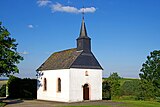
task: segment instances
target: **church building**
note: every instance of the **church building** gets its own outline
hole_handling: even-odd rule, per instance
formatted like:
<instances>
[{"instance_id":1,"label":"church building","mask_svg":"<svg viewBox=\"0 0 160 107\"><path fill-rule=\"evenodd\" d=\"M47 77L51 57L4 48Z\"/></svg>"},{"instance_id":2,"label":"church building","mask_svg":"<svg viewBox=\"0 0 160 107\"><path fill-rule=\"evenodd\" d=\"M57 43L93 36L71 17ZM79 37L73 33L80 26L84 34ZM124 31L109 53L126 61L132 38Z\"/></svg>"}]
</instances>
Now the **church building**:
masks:
<instances>
[{"instance_id":1,"label":"church building","mask_svg":"<svg viewBox=\"0 0 160 107\"><path fill-rule=\"evenodd\" d=\"M91 39L87 34L86 25L85 27L84 16L81 24L81 28L79 36L77 39L77 47L72 49L65 50L53 53L37 70L37 99L40 100L56 101L65 102L77 102L87 100L102 100L102 71L103 69L92 52L91 49Z\"/></svg>"}]
</instances>

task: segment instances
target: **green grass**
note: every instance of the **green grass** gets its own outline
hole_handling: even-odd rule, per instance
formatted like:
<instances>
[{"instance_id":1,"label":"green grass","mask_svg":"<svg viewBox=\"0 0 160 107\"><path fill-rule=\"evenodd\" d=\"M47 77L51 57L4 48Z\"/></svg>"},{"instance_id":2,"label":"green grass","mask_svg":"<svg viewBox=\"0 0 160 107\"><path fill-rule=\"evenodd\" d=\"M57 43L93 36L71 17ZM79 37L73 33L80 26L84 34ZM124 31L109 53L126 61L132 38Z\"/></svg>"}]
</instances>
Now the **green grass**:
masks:
<instances>
[{"instance_id":1,"label":"green grass","mask_svg":"<svg viewBox=\"0 0 160 107\"><path fill-rule=\"evenodd\" d=\"M0 87L8 82L7 81L7 80L0 80Z\"/></svg>"},{"instance_id":2,"label":"green grass","mask_svg":"<svg viewBox=\"0 0 160 107\"><path fill-rule=\"evenodd\" d=\"M123 78L119 79L121 87L123 85L125 81L127 81L138 80L140 79L132 78ZM109 78L103 78L103 80L107 80Z\"/></svg>"},{"instance_id":3,"label":"green grass","mask_svg":"<svg viewBox=\"0 0 160 107\"><path fill-rule=\"evenodd\" d=\"M95 105L97 106L93 105L95 106L92 105L90 106L63 106L66 107L112 107L110 106L105 106Z\"/></svg>"},{"instance_id":4,"label":"green grass","mask_svg":"<svg viewBox=\"0 0 160 107\"><path fill-rule=\"evenodd\" d=\"M0 107L4 107L6 104L7 103L0 102Z\"/></svg>"},{"instance_id":5,"label":"green grass","mask_svg":"<svg viewBox=\"0 0 160 107\"><path fill-rule=\"evenodd\" d=\"M111 105L107 105L107 104L106 102L106 106L96 105L92 106L94 105L82 106L64 106L67 107L160 107L160 103L159 102L151 101L141 101L137 100L139 101L131 100L113 100L113 102L123 102L123 104Z\"/></svg>"},{"instance_id":6,"label":"green grass","mask_svg":"<svg viewBox=\"0 0 160 107\"><path fill-rule=\"evenodd\" d=\"M120 82L121 87L123 85L125 81L129 81L138 80L140 79L130 78L123 78L119 80Z\"/></svg>"},{"instance_id":7,"label":"green grass","mask_svg":"<svg viewBox=\"0 0 160 107\"><path fill-rule=\"evenodd\" d=\"M138 101L130 100L115 100L113 101L120 102L124 102L124 104L123 104L118 105L121 106L124 107L122 106L129 107L160 107L160 103L159 102L151 101L142 101L136 100Z\"/></svg>"}]
</instances>

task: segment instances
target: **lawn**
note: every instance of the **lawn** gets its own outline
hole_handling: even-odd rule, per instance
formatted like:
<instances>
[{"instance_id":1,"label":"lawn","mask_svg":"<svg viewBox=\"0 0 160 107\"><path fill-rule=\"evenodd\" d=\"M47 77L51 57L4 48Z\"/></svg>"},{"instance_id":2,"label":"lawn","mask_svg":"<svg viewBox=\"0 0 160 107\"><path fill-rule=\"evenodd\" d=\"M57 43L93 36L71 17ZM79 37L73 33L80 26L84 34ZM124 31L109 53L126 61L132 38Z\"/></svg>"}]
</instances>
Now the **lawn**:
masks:
<instances>
[{"instance_id":1,"label":"lawn","mask_svg":"<svg viewBox=\"0 0 160 107\"><path fill-rule=\"evenodd\" d=\"M120 106L124 107L122 106L127 107L160 107L160 103L159 102L151 101L136 101L132 100L134 101L130 100L114 100L117 102L124 102L124 104L120 104Z\"/></svg>"},{"instance_id":2,"label":"lawn","mask_svg":"<svg viewBox=\"0 0 160 107\"><path fill-rule=\"evenodd\" d=\"M98 105L96 105L92 106L94 105L82 106L64 106L67 107L160 107L160 103L159 102L149 101L139 101L125 100L115 100L112 102L123 102L124 104L111 105L107 105L107 102L105 106L103 105L104 106Z\"/></svg>"},{"instance_id":3,"label":"lawn","mask_svg":"<svg viewBox=\"0 0 160 107\"><path fill-rule=\"evenodd\" d=\"M0 107L4 107L6 104L7 103L0 102Z\"/></svg>"},{"instance_id":4,"label":"lawn","mask_svg":"<svg viewBox=\"0 0 160 107\"><path fill-rule=\"evenodd\" d=\"M92 106L63 106L66 107L112 107L110 106L103 106L95 105L97 106L90 105Z\"/></svg>"}]
</instances>

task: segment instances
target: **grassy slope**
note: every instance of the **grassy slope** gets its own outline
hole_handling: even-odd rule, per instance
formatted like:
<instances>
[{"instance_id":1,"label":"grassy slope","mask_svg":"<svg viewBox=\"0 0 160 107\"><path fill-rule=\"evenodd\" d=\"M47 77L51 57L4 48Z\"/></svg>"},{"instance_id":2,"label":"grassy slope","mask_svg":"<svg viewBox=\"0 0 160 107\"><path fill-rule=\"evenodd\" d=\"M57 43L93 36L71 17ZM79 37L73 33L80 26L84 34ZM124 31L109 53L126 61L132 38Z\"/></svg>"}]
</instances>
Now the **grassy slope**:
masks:
<instances>
[{"instance_id":1,"label":"grassy slope","mask_svg":"<svg viewBox=\"0 0 160 107\"><path fill-rule=\"evenodd\" d=\"M130 81L134 80L138 80L140 79L128 78L124 78L120 79L120 85L122 86L125 81Z\"/></svg>"},{"instance_id":2,"label":"grassy slope","mask_svg":"<svg viewBox=\"0 0 160 107\"><path fill-rule=\"evenodd\" d=\"M0 87L4 84L8 83L7 82L7 80L0 80Z\"/></svg>"}]
</instances>

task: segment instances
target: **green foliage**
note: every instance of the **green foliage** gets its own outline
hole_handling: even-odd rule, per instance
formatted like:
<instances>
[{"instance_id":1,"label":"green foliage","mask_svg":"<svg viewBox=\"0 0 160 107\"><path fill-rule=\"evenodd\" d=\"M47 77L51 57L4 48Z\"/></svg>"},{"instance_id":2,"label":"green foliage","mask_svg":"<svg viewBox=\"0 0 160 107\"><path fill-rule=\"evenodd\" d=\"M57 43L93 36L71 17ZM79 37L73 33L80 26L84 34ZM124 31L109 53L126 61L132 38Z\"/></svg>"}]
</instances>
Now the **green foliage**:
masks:
<instances>
[{"instance_id":1,"label":"green foliage","mask_svg":"<svg viewBox=\"0 0 160 107\"><path fill-rule=\"evenodd\" d=\"M22 79L12 76L10 76L7 84L8 88L9 99L10 98L36 98L37 94L37 80L35 79L27 79L29 78Z\"/></svg>"},{"instance_id":2,"label":"green foliage","mask_svg":"<svg viewBox=\"0 0 160 107\"><path fill-rule=\"evenodd\" d=\"M0 107L5 107L6 103L0 101Z\"/></svg>"},{"instance_id":3,"label":"green foliage","mask_svg":"<svg viewBox=\"0 0 160 107\"><path fill-rule=\"evenodd\" d=\"M138 92L139 86L139 82L141 81L134 79L136 80L132 79L134 80L127 80L123 83L121 87L121 91L120 94L126 96L136 96Z\"/></svg>"},{"instance_id":4,"label":"green foliage","mask_svg":"<svg viewBox=\"0 0 160 107\"><path fill-rule=\"evenodd\" d=\"M102 87L102 98L106 100L111 100L111 87L110 83L106 80L104 82L103 80Z\"/></svg>"},{"instance_id":5,"label":"green foliage","mask_svg":"<svg viewBox=\"0 0 160 107\"><path fill-rule=\"evenodd\" d=\"M111 96L112 98L120 96L120 80L119 82L120 76L117 74L119 73L114 73L110 75L108 79L108 81L111 87Z\"/></svg>"},{"instance_id":6,"label":"green foliage","mask_svg":"<svg viewBox=\"0 0 160 107\"><path fill-rule=\"evenodd\" d=\"M1 25L2 24L0 21L0 76L9 76L11 73L15 74L13 73L17 73L19 72L18 68L16 64L20 63L21 59L22 61L23 59L19 54L17 51L17 45L19 44L15 43L16 41L16 40L8 36L10 35L10 34L6 28Z\"/></svg>"},{"instance_id":7,"label":"green foliage","mask_svg":"<svg viewBox=\"0 0 160 107\"><path fill-rule=\"evenodd\" d=\"M0 89L0 97L5 97L6 95L6 84L2 85L2 87Z\"/></svg>"},{"instance_id":8,"label":"green foliage","mask_svg":"<svg viewBox=\"0 0 160 107\"><path fill-rule=\"evenodd\" d=\"M18 78L14 76L10 76L8 82L7 81L8 91L9 97L14 98L18 98L20 94L20 88L21 90L20 85L20 78ZM18 93L17 94L17 92L18 92Z\"/></svg>"},{"instance_id":9,"label":"green foliage","mask_svg":"<svg viewBox=\"0 0 160 107\"><path fill-rule=\"evenodd\" d=\"M140 71L141 73L139 75L141 79L141 83L140 88L139 98L144 99L155 99L155 98L160 96L160 50L156 50L152 52L151 51L150 56L147 56L147 59L145 63L143 63L142 68Z\"/></svg>"}]
</instances>

